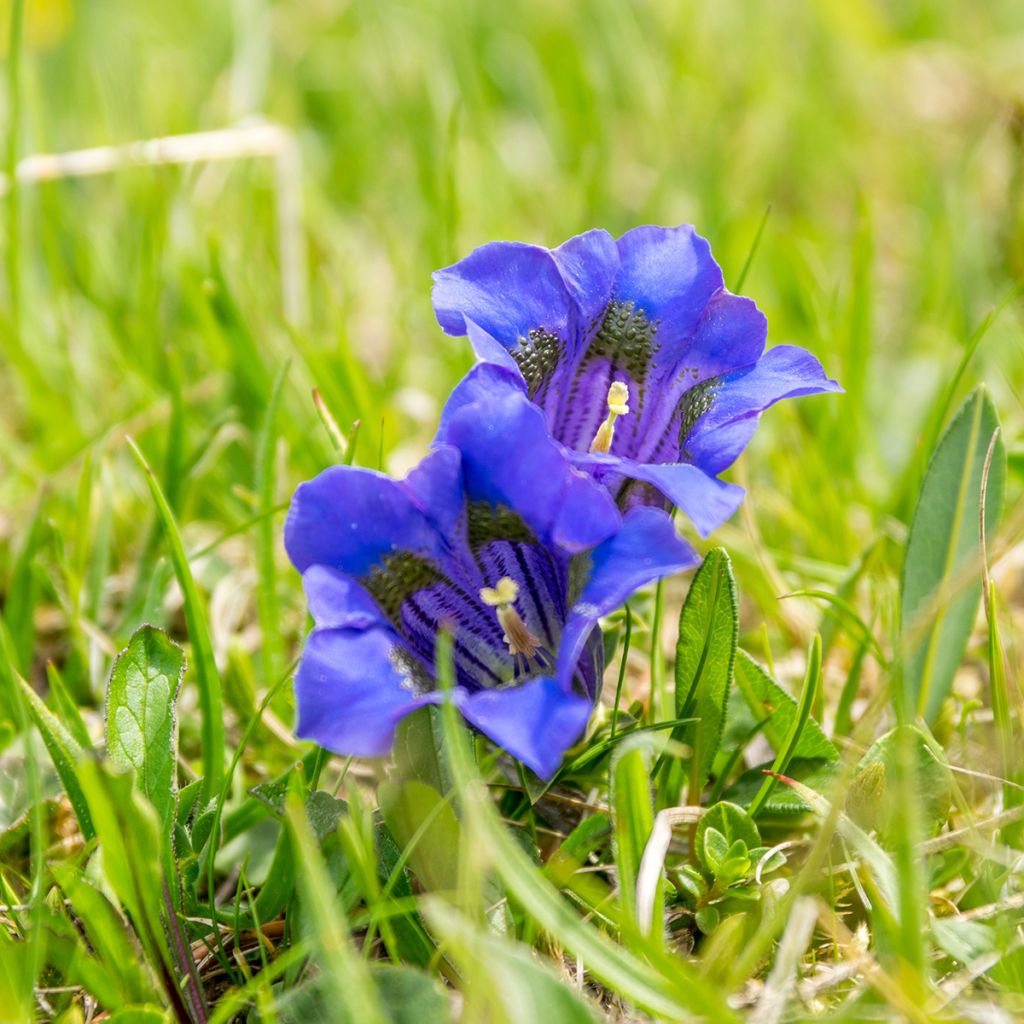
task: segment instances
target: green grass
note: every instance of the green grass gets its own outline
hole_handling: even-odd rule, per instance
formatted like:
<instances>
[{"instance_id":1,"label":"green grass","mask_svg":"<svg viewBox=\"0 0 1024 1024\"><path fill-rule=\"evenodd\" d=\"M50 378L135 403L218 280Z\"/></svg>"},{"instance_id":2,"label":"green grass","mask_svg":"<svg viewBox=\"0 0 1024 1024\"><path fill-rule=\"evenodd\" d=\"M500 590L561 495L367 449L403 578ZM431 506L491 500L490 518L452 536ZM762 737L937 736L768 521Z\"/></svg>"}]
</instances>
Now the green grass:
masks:
<instances>
[{"instance_id":1,"label":"green grass","mask_svg":"<svg viewBox=\"0 0 1024 1024\"><path fill-rule=\"evenodd\" d=\"M230 127L263 115L292 132L300 156L301 252L280 237L282 167L265 156L17 185L4 198L0 321L0 1020L261 1020L500 1021L638 1019L914 1021L1013 1020L1024 1014L1021 716L1024 435L1024 14L1017 0L836 4L456 2L32 2L3 4L6 170L24 156ZM708 656L674 658L688 578L640 596L606 625L617 641L593 733L544 795L439 716L408 723L393 762L345 762L294 740L290 678L308 622L301 587L280 546L283 512L294 485L337 460L403 472L426 450L443 397L471 362L465 344L440 334L429 307L430 272L494 237L553 244L594 225L620 231L644 223L695 223L726 271L768 313L771 339L811 348L847 393L775 407L730 477L750 488L745 508L707 544L724 548L688 601L683 634ZM149 801L105 762L107 690L114 660L144 623L163 629L188 655L173 735L143 774L151 786L176 764L177 802ZM707 806L722 797L751 810L675 819L664 858L642 856L680 798ZM1002 430L989 475L985 566L977 543L978 497L995 416ZM283 291L298 282L310 301L286 318ZM660 920L641 920L635 884L646 887ZM693 721L725 716L720 746ZM766 785L761 763L809 788ZM110 695L124 714L140 714L119 682ZM786 844L781 866L760 849ZM118 736L120 765L138 757Z\"/></svg>"}]
</instances>

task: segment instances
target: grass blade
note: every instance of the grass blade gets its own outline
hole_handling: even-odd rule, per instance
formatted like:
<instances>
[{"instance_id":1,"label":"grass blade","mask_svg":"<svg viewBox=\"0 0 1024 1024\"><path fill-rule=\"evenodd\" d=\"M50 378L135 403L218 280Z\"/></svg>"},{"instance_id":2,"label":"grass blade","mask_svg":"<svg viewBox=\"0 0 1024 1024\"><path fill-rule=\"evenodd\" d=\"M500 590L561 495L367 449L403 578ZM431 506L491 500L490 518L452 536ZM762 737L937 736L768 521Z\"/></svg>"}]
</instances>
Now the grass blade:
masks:
<instances>
[{"instance_id":1,"label":"grass blade","mask_svg":"<svg viewBox=\"0 0 1024 1024\"><path fill-rule=\"evenodd\" d=\"M207 800L218 792L223 776L225 744L220 676L215 662L206 614L196 586L175 519L153 471L135 442L129 438L128 443L144 471L168 544L175 573L184 598L184 611L193 653L193 659L199 691L201 715L203 770L203 798Z\"/></svg>"},{"instance_id":2,"label":"grass blade","mask_svg":"<svg viewBox=\"0 0 1024 1024\"><path fill-rule=\"evenodd\" d=\"M790 762L799 748L801 737L810 719L811 709L816 699L821 683L821 643L819 634L815 634L812 640L804 682L797 706L797 713L793 718L786 738L782 746L778 751L769 776L765 780L749 808L750 817L756 817L776 782L773 776L784 773Z\"/></svg>"},{"instance_id":3,"label":"grass blade","mask_svg":"<svg viewBox=\"0 0 1024 1024\"><path fill-rule=\"evenodd\" d=\"M675 1020L696 1016L720 1024L739 1024L736 1014L726 1005L725 998L679 957L666 957L663 961L652 946L650 954L657 962L657 967L612 942L604 933L581 921L552 885L536 871L530 859L503 829L469 753L468 738L450 701L442 709L443 730L455 784L462 794L468 829L474 834L474 842L485 848L489 858L507 890L516 894L516 900L533 918L537 924L583 962L587 971L638 1007L650 1013ZM440 679L450 681L452 672L447 658L439 655Z\"/></svg>"},{"instance_id":4,"label":"grass blade","mask_svg":"<svg viewBox=\"0 0 1024 1024\"><path fill-rule=\"evenodd\" d=\"M388 1024L369 967L352 945L346 915L329 880L322 856L314 840L304 807L297 799L291 798L286 803L285 811L297 861L301 866L299 884L305 907L315 927L316 942L320 949L324 983L337 1019L365 1024Z\"/></svg>"}]
</instances>

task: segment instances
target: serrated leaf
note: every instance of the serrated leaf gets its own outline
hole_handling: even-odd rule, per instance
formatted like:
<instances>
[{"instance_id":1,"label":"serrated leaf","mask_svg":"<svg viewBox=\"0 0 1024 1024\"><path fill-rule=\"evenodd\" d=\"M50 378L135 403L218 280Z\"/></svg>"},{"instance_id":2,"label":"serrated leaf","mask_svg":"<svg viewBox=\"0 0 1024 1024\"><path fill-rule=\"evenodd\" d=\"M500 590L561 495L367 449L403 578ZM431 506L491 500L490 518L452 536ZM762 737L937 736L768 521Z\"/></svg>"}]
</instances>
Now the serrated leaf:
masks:
<instances>
[{"instance_id":1,"label":"serrated leaf","mask_svg":"<svg viewBox=\"0 0 1024 1024\"><path fill-rule=\"evenodd\" d=\"M107 690L107 745L110 761L116 769L133 772L137 787L153 805L167 834L173 821L176 789L175 778L176 749L174 704L185 668L184 652L159 629L146 625L136 631L113 665Z\"/></svg>"},{"instance_id":2,"label":"serrated leaf","mask_svg":"<svg viewBox=\"0 0 1024 1024\"><path fill-rule=\"evenodd\" d=\"M919 714L931 723L948 695L975 621L981 592L979 521L983 470L989 446L1000 427L996 411L986 391L979 386L967 398L938 442L927 468L908 536L901 587L901 640L903 647L903 696L908 716ZM996 439L986 491L985 526L987 536L993 537L1001 515L1007 458L1001 439Z\"/></svg>"},{"instance_id":3,"label":"serrated leaf","mask_svg":"<svg viewBox=\"0 0 1024 1024\"><path fill-rule=\"evenodd\" d=\"M737 688L757 720L766 719L764 732L775 751L781 749L799 713L798 701L771 679L750 655L739 648L735 663L735 679ZM801 731L791 755L794 759L838 760L839 752L813 718L809 718Z\"/></svg>"},{"instance_id":4,"label":"serrated leaf","mask_svg":"<svg viewBox=\"0 0 1024 1024\"><path fill-rule=\"evenodd\" d=\"M813 759L793 759L787 769L787 775L818 791L827 791L837 773L837 762L833 760ZM775 786L762 804L761 817L768 815L792 816L806 814L810 809L795 791L787 787ZM744 772L723 794L728 800L741 806L748 806L761 788L765 777L764 770L771 767L770 761Z\"/></svg>"},{"instance_id":5,"label":"serrated leaf","mask_svg":"<svg viewBox=\"0 0 1024 1024\"><path fill-rule=\"evenodd\" d=\"M675 662L676 714L679 718L693 716L698 721L678 728L673 737L691 746L698 760L691 777L693 794L699 793L705 785L721 741L732 679L738 634L737 595L729 558L722 548L710 551L694 577L681 612Z\"/></svg>"},{"instance_id":6,"label":"serrated leaf","mask_svg":"<svg viewBox=\"0 0 1024 1024\"><path fill-rule=\"evenodd\" d=\"M330 834L336 831L343 812L345 808L345 802L326 792L317 790L310 794L306 801L306 811L309 824L318 844L322 844L325 838Z\"/></svg>"}]
</instances>

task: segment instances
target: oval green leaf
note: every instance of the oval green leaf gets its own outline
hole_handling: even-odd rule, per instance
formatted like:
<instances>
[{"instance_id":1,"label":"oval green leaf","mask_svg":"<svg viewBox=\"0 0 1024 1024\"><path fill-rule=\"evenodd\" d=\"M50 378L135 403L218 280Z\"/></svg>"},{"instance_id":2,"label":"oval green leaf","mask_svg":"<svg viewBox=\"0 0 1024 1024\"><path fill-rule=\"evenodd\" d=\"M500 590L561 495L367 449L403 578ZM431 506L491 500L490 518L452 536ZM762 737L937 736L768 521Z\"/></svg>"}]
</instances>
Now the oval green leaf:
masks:
<instances>
[{"instance_id":1,"label":"oval green leaf","mask_svg":"<svg viewBox=\"0 0 1024 1024\"><path fill-rule=\"evenodd\" d=\"M950 689L970 635L980 602L981 584L979 531L983 474L989 448L995 438L987 484L984 518L986 535L993 536L1002 511L1006 461L996 411L986 391L980 386L968 396L938 443L926 473L911 524L904 563L901 592L903 671L902 700L907 717L921 716L933 722Z\"/></svg>"},{"instance_id":2,"label":"oval green leaf","mask_svg":"<svg viewBox=\"0 0 1024 1024\"><path fill-rule=\"evenodd\" d=\"M175 730L174 705L185 667L183 650L157 628L146 625L137 630L115 662L109 680L107 698L107 754L116 769L134 772L137 787L149 800L157 811L166 834L173 824L175 795Z\"/></svg>"}]
</instances>

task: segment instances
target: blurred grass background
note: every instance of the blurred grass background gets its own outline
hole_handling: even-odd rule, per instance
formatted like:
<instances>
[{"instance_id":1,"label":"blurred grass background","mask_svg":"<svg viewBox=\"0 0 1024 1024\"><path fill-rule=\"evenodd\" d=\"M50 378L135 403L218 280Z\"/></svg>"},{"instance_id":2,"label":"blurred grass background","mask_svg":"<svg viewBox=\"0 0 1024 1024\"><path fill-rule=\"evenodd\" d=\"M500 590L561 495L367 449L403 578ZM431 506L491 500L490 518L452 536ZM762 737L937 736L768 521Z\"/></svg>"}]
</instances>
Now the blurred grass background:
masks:
<instances>
[{"instance_id":1,"label":"blurred grass background","mask_svg":"<svg viewBox=\"0 0 1024 1024\"><path fill-rule=\"evenodd\" d=\"M894 645L903 542L929 453L947 416L978 381L991 389L1010 456L1004 531L990 540L1011 682L1020 675L1024 614L1024 292L1024 9L1018 0L802 3L426 0L422 2L25 0L23 46L9 46L13 0L0 0L5 179L24 157L271 122L293 139L299 170L265 157L118 170L112 174L7 187L0 209L0 602L15 667L53 700L84 709L83 746L102 741L102 697L113 657L143 621L194 641L179 710L182 783L204 754L196 685L204 653L185 611L147 480L126 439L134 438L157 475L197 579L222 685L229 751L245 750L231 781L215 868L228 889L240 875L259 887L276 846L274 823L250 815L249 787L288 769L302 753L339 786L349 765L324 765L294 740L287 677L307 625L303 596L279 542L284 508L295 485L339 458L309 395L315 385L363 464L403 472L426 451L443 397L471 362L465 343L442 336L430 309L430 273L491 238L515 238L551 245L596 225L618 233L640 223L695 223L735 286L765 225L742 289L768 313L771 339L811 348L848 393L777 406L731 475L750 488L750 501L713 540L729 548L742 598L741 641L798 692L809 637L820 629L825 658L824 720L832 719L844 678L865 698L885 687L884 674L816 599L777 600L784 592L813 587L840 593L888 647ZM951 764L1002 773L992 729L984 634L979 632L956 679L957 699L934 726ZM45 796L60 792L40 742L0 710L0 830L24 812L38 771ZM710 985L752 959L709 945ZM666 587L664 647L671 649L686 579ZM300 195L299 252L281 244L281 214ZM644 657L631 660L623 706L650 691ZM367 863L377 856L369 802L344 820L362 822ZM983 871L964 908L1004 897ZM309 305L286 316L283 283L305 285ZM73 845L76 827L58 807L53 831ZM639 650L653 604L634 601ZM967 793L979 816L991 810L982 785ZM908 871L904 889L922 905L925 887ZM477 934L449 923L451 943Z\"/></svg>"},{"instance_id":2,"label":"blurred grass background","mask_svg":"<svg viewBox=\"0 0 1024 1024\"><path fill-rule=\"evenodd\" d=\"M141 620L173 622L177 610L146 484L123 439L134 436L158 472L183 532L210 600L217 657L230 665L240 714L260 686L284 670L305 627L300 590L273 532L254 529L251 522L335 456L308 394L315 383L344 430L360 419L356 461L403 471L426 449L443 396L470 362L465 344L442 337L430 311L430 272L490 238L517 238L551 245L595 225L618 233L640 223L695 223L735 283L769 205L764 235L743 288L769 314L771 342L808 346L849 391L844 399L811 399L773 410L735 476L753 489L749 514L718 537L733 550L751 629L768 619L772 642L800 647L821 609L774 600L786 588L839 583L878 537L902 538L944 389L986 381L1002 414L1011 457L1010 505L1020 493L1024 341L1019 284L1024 266L1024 10L1016 0L874 3L454 2L152 2L29 0L16 90L6 89L5 124L18 127L11 158L272 120L294 132L301 158L303 249L297 272L309 283L309 319L289 324L282 312L274 169L266 158L146 169L19 187L6 195L5 290L0 327L0 564L26 671L41 680L47 656L57 659L80 697L99 694L113 654ZM890 617L900 550L890 544L869 584L871 614ZM289 362L269 468L258 443L274 381ZM973 334L999 308L961 380L954 373ZM264 625L276 623L270 655L260 654L259 601Z\"/></svg>"}]
</instances>

